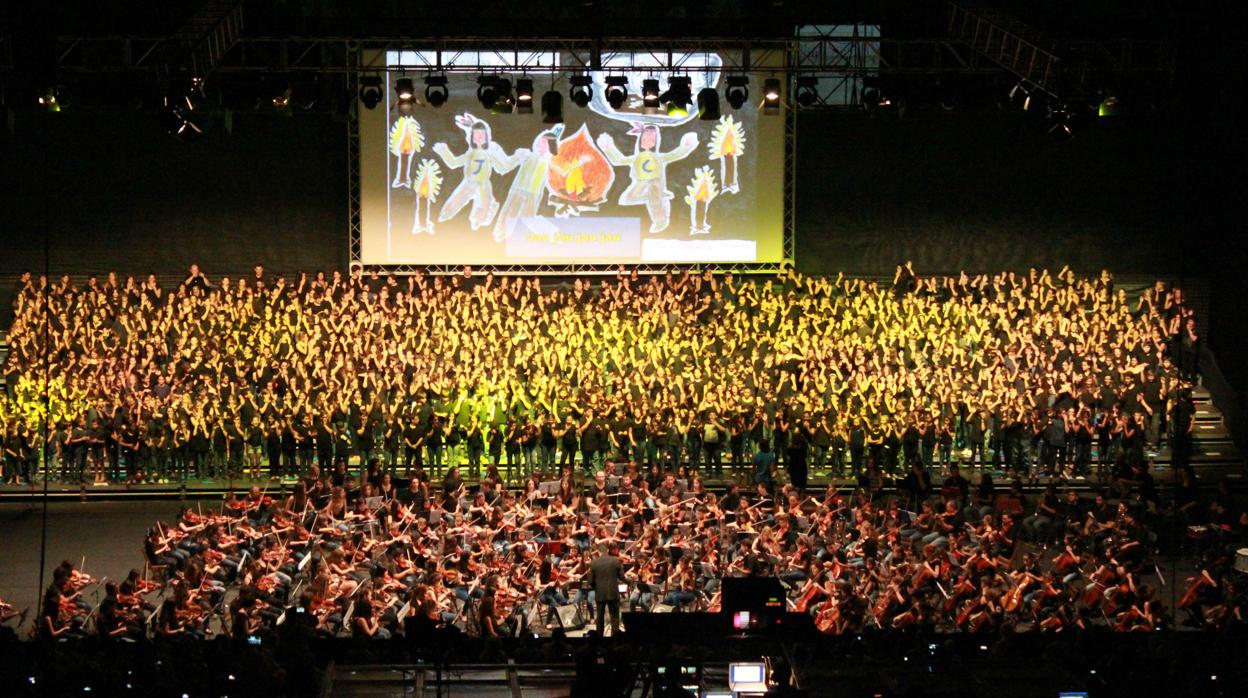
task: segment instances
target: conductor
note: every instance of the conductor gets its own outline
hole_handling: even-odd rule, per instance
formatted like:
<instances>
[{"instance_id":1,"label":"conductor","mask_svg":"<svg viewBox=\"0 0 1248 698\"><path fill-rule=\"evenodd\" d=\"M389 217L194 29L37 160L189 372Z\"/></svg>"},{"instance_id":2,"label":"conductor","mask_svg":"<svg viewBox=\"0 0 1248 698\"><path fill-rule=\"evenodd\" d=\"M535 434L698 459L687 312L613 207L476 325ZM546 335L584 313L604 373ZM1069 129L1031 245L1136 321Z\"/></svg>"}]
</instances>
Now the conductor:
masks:
<instances>
[{"instance_id":1,"label":"conductor","mask_svg":"<svg viewBox=\"0 0 1248 698\"><path fill-rule=\"evenodd\" d=\"M604 627L604 608L611 611L612 637L619 635L619 612L620 604L619 585L621 581L621 563L618 557L619 549L618 544L613 543L608 547L603 545L603 554L591 562L590 571L595 597L596 623L598 636L603 637Z\"/></svg>"}]
</instances>

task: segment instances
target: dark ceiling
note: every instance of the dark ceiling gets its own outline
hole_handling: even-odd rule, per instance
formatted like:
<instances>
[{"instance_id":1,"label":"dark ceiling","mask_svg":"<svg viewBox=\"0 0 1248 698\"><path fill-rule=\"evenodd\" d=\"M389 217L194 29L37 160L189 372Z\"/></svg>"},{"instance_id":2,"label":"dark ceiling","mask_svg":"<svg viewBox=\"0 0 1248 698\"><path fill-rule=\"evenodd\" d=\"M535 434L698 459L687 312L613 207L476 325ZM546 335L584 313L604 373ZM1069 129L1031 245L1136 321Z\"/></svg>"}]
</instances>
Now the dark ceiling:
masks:
<instances>
[{"instance_id":1,"label":"dark ceiling","mask_svg":"<svg viewBox=\"0 0 1248 698\"><path fill-rule=\"evenodd\" d=\"M480 35L727 36L784 35L799 23L869 22L889 26L902 35L937 35L948 17L947 4L938 0L657 0L478 0L469 4L439 0L245 0L248 32L267 35L305 34L370 36L404 34L416 36ZM1205 0L980 0L963 4L969 7L994 6L1060 38L1157 37L1244 13L1243 4ZM159 35L172 31L204 4L203 0L134 0L106 3L90 0L28 3L5 3L0 12L3 23L22 33Z\"/></svg>"}]
</instances>

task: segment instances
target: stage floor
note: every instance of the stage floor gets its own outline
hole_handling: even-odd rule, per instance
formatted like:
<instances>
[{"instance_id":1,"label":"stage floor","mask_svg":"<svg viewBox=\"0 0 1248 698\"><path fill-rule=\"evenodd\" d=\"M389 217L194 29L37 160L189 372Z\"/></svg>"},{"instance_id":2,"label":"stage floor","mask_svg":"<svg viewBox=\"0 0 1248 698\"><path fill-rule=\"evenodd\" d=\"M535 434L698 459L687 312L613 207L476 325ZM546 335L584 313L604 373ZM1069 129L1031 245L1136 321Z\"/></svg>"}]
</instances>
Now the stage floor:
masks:
<instances>
[{"instance_id":1,"label":"stage floor","mask_svg":"<svg viewBox=\"0 0 1248 698\"><path fill-rule=\"evenodd\" d=\"M77 566L83 565L88 573L96 577L120 580L133 568L143 569L142 544L145 530L157 520L171 521L176 519L181 503L174 501L52 502L47 505L47 550L43 565L45 587L50 581L52 570L65 559ZM25 625L18 634L24 638L36 615L41 591L39 584L41 534L43 517L41 505L29 503L2 503L0 507L0 597L19 611L29 607ZM87 600L93 602L97 587L87 590Z\"/></svg>"}]
</instances>

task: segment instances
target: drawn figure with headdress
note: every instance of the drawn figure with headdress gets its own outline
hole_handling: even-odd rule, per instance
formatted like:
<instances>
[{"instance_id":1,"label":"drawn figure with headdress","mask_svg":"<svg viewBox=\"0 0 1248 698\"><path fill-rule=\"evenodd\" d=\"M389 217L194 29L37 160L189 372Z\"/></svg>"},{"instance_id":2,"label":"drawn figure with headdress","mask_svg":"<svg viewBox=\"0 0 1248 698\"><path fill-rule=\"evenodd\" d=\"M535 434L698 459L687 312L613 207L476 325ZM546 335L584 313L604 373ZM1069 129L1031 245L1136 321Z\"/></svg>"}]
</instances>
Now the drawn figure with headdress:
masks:
<instances>
[{"instance_id":1,"label":"drawn figure with headdress","mask_svg":"<svg viewBox=\"0 0 1248 698\"><path fill-rule=\"evenodd\" d=\"M661 140L660 129L652 124L634 123L628 134L636 136L633 155L626 156L617 148L611 136L605 133L598 136L597 143L612 166L629 166L631 181L618 200L619 205L645 205L651 220L650 233L657 233L666 229L670 222L670 210L673 193L667 189L666 172L667 166L688 156L696 149L698 142L697 134L692 132L682 135L679 146L665 153L660 151Z\"/></svg>"},{"instance_id":2,"label":"drawn figure with headdress","mask_svg":"<svg viewBox=\"0 0 1248 698\"><path fill-rule=\"evenodd\" d=\"M445 143L438 143L433 146L433 150L449 168L462 168L463 178L447 199L438 215L438 222L445 222L459 213L469 203L473 204L468 219L473 230L488 226L498 211L500 206L493 193L491 178L493 173L506 174L519 164L527 150L521 149L511 156L507 155L499 144L493 142L489 125L468 112L455 117L456 124L464 133L468 148L462 155L454 155Z\"/></svg>"}]
</instances>

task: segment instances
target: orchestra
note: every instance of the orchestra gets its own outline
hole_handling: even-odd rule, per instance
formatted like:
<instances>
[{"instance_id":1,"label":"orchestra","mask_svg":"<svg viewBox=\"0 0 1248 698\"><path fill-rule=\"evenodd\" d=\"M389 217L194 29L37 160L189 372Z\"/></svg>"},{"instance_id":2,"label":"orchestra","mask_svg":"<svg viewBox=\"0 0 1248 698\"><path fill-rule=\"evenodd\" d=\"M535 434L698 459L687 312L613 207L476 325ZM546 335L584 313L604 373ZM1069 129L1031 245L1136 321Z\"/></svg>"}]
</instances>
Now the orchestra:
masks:
<instances>
[{"instance_id":1,"label":"orchestra","mask_svg":"<svg viewBox=\"0 0 1248 698\"><path fill-rule=\"evenodd\" d=\"M566 621L561 609L574 606L588 622L594 615L593 561L609 547L616 552L621 570L619 604L630 611L720 611L720 579L730 576L777 576L788 590L787 610L811 615L818 630L835 635L872 628L978 632L1008 629L1058 632L1098 625L1125 632L1154 630L1172 623L1161 589L1167 582L1147 558L1147 531L1126 506L1102 506L1086 520L1061 525L1059 545L1019 545L1008 514L965 517L957 502L923 501L917 513L902 508L898 500L860 490L848 496L832 486L817 496L802 496L794 489L713 495L696 480L667 476L651 482L631 466L612 478L612 495L595 480L582 490L545 484L537 473L516 490L488 480L479 492L469 493L463 483L439 490L417 477L408 489L391 488L389 496L372 496L373 487L333 486L328 477L299 484L291 497L272 497L257 489L225 501L216 512L185 506L176 522L156 522L145 541L146 565L119 583L99 581L67 562L58 567L47 593L36 633L47 638L82 636L90 625L100 637L182 636L250 638L284 622L290 609L298 607L323 635L380 638L402 635L411 628L452 627L487 637L549 632ZM1176 610L1207 624L1242 621L1221 580L1207 570L1190 578ZM104 595L97 609L83 599L88 587Z\"/></svg>"}]
</instances>

